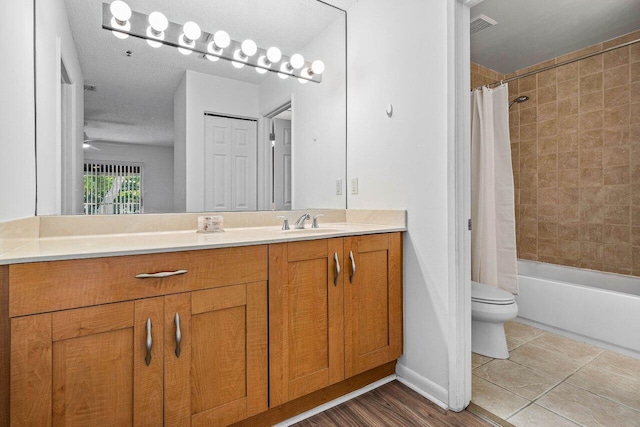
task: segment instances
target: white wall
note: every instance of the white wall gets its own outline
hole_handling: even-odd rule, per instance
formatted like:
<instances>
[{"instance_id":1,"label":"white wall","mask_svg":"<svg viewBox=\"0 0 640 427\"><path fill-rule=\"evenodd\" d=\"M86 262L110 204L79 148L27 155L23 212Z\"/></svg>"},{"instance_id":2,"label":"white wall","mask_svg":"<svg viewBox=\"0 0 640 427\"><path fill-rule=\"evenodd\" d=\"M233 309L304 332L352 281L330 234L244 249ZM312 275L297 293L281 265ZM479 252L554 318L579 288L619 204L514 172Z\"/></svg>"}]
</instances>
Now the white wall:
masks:
<instances>
[{"instance_id":1,"label":"white wall","mask_svg":"<svg viewBox=\"0 0 640 427\"><path fill-rule=\"evenodd\" d=\"M449 296L452 279L449 272L453 257L448 232L454 214L449 211L448 162L448 85L450 73L448 69L449 42L447 24L453 0L441 1L407 0L400 3L390 0L368 0L359 2L348 11L348 178L359 177L359 194L348 196L348 208L408 209L408 229L404 243L404 354L399 362L398 373L447 405L449 374L448 346L450 341ZM394 113L391 119L385 115L386 104L393 104Z\"/></svg>"},{"instance_id":2,"label":"white wall","mask_svg":"<svg viewBox=\"0 0 640 427\"><path fill-rule=\"evenodd\" d=\"M83 153L82 148L84 120L84 81L68 19L64 0L38 0L36 8L36 69L37 107L38 205L38 215L47 215L65 213L80 213L82 205L82 181ZM62 150L60 136L60 105L61 59L64 63L72 84L71 90L76 114L72 119L73 127L68 155L70 171L67 182L73 187L68 205L74 206L67 212L61 212Z\"/></svg>"},{"instance_id":3,"label":"white wall","mask_svg":"<svg viewBox=\"0 0 640 427\"><path fill-rule=\"evenodd\" d=\"M185 191L185 206L187 212L204 212L204 112L251 118L259 118L258 101L258 86L240 81L203 74L188 70L185 74L185 102L180 101L182 82L175 94L179 97L174 99L174 110L176 139L175 144L175 150L182 150L181 132L180 116L184 117L185 138L184 155L186 168L185 187L181 186L181 176L177 175L175 191L179 199L181 192ZM182 161L182 153L175 153L175 162ZM177 108L184 108L184 113Z\"/></svg>"},{"instance_id":4,"label":"white wall","mask_svg":"<svg viewBox=\"0 0 640 427\"><path fill-rule=\"evenodd\" d=\"M137 144L117 144L106 142L94 142L90 144L98 150L86 149L85 156L87 161L97 160L104 161L127 162L140 163L144 165L143 180L143 193L144 213L165 213L174 212L173 204L174 200L173 188L174 182L173 170L174 166L174 149L170 146L157 146Z\"/></svg>"},{"instance_id":5,"label":"white wall","mask_svg":"<svg viewBox=\"0 0 640 427\"><path fill-rule=\"evenodd\" d=\"M0 83L0 183L0 221L29 217L34 215L35 207L35 154L34 141L35 135L34 122L33 17L33 5L31 1L1 1L0 6L0 55L3 59L2 64L2 76Z\"/></svg>"},{"instance_id":6,"label":"white wall","mask_svg":"<svg viewBox=\"0 0 640 427\"><path fill-rule=\"evenodd\" d=\"M270 75L260 86L260 113L267 114L278 107L287 99L293 99L292 142L292 191L293 209L318 208L345 209L345 189L343 181L343 195L336 195L336 179L344 179L346 166L346 144L345 53L344 49L345 19L341 18L336 20L308 45L301 49L300 53L309 61L321 58L326 67L321 84L312 83L302 84L292 77L284 81L275 75Z\"/></svg>"}]
</instances>

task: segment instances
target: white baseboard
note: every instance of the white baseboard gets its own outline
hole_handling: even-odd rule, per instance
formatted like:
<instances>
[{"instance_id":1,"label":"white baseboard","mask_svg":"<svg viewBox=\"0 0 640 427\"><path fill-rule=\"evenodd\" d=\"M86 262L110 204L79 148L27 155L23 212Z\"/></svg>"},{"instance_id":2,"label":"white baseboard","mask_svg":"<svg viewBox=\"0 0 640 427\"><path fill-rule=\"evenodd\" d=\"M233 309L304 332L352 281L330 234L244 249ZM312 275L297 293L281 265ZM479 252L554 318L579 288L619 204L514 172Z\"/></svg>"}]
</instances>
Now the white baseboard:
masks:
<instances>
[{"instance_id":1,"label":"white baseboard","mask_svg":"<svg viewBox=\"0 0 640 427\"><path fill-rule=\"evenodd\" d=\"M361 395L379 387L396 379L397 379L395 374L386 377L357 390L326 403L274 425L273 427L287 427L325 411L340 404L350 400Z\"/></svg>"},{"instance_id":2,"label":"white baseboard","mask_svg":"<svg viewBox=\"0 0 640 427\"><path fill-rule=\"evenodd\" d=\"M440 407L447 410L449 409L447 402L448 400L448 393L446 389L439 385L413 371L405 366L398 363L396 366L396 370L397 380L418 393Z\"/></svg>"}]
</instances>

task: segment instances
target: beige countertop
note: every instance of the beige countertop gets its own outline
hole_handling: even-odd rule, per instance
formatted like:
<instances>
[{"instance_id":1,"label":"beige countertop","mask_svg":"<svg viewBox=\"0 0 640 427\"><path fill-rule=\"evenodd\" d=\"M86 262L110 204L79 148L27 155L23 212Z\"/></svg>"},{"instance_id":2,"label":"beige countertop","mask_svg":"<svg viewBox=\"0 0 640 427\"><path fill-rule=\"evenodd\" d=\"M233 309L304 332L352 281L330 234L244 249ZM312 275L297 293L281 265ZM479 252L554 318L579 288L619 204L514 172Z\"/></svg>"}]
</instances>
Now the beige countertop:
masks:
<instances>
[{"instance_id":1,"label":"beige countertop","mask_svg":"<svg viewBox=\"0 0 640 427\"><path fill-rule=\"evenodd\" d=\"M243 227L225 227L225 233L196 233L195 229L165 230L156 225L160 231L140 232L120 232L120 227L110 227L111 232L101 229L102 234L88 234L81 226L82 222L87 221L86 217L57 217L55 225L39 223L37 233L31 229L35 222L33 218L0 224L0 235L2 239L0 246L0 265L45 261L91 258L205 249L255 245L389 232L406 231L406 211L337 211L327 215L334 222L321 222L318 229L311 229L309 223L304 230L282 230L280 225L261 225L264 221L264 214L256 216L256 225ZM75 221L78 231L77 235L70 232L52 232L53 229L60 230L60 222L65 222L65 227L72 229ZM136 218L136 221L149 222L155 220L150 218ZM223 214L227 223L226 215L229 215L229 223L234 224L234 220L229 214ZM295 219L297 212L292 212L290 217ZM267 222L273 222L271 213ZM192 214L183 214L192 218L196 217ZM6 230L2 236L3 229L2 224ZM24 233L15 233L21 229ZM168 222L164 216L164 224ZM90 219L95 222L100 219Z\"/></svg>"}]
</instances>

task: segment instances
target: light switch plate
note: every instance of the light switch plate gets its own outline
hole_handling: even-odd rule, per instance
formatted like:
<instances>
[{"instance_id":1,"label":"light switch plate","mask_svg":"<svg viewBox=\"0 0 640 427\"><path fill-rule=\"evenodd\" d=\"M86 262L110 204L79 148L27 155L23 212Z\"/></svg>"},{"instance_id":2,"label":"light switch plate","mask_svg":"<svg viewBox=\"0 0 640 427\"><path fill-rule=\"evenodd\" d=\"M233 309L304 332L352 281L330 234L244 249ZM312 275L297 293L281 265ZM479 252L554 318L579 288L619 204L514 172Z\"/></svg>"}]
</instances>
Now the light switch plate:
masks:
<instances>
[{"instance_id":1,"label":"light switch plate","mask_svg":"<svg viewBox=\"0 0 640 427\"><path fill-rule=\"evenodd\" d=\"M340 179L336 180L336 195L342 195L342 181L343 180Z\"/></svg>"},{"instance_id":2,"label":"light switch plate","mask_svg":"<svg viewBox=\"0 0 640 427\"><path fill-rule=\"evenodd\" d=\"M351 179L351 194L358 194L358 178L356 177Z\"/></svg>"}]
</instances>

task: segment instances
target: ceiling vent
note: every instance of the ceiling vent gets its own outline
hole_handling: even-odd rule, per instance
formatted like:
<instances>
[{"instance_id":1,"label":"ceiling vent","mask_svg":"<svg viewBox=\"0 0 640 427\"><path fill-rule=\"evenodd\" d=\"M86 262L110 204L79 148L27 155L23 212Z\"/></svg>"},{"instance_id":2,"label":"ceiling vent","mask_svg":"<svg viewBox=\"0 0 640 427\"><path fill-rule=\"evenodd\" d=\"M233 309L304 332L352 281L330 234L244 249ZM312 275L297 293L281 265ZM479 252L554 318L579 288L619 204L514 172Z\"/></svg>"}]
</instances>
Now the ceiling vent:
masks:
<instances>
[{"instance_id":1,"label":"ceiling vent","mask_svg":"<svg viewBox=\"0 0 640 427\"><path fill-rule=\"evenodd\" d=\"M485 15L481 14L471 20L470 25L470 34L472 35L491 27L497 24L497 22L490 18Z\"/></svg>"},{"instance_id":2,"label":"ceiling vent","mask_svg":"<svg viewBox=\"0 0 640 427\"><path fill-rule=\"evenodd\" d=\"M88 92L96 92L97 88L95 85L84 84L84 90Z\"/></svg>"}]
</instances>

